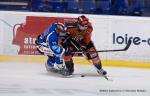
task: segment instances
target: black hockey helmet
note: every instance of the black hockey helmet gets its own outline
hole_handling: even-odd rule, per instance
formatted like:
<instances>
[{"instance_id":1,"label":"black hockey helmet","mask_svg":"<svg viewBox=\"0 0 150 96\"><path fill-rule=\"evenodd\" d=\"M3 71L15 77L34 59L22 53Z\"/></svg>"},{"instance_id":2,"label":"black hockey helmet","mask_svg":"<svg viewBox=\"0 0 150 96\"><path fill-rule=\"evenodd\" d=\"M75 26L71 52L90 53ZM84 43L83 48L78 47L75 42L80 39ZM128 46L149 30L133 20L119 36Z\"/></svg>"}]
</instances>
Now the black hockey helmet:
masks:
<instances>
[{"instance_id":1,"label":"black hockey helmet","mask_svg":"<svg viewBox=\"0 0 150 96\"><path fill-rule=\"evenodd\" d=\"M80 30L84 30L88 28L88 24L89 22L88 18L83 15L81 17L80 15L77 19L77 23Z\"/></svg>"}]
</instances>

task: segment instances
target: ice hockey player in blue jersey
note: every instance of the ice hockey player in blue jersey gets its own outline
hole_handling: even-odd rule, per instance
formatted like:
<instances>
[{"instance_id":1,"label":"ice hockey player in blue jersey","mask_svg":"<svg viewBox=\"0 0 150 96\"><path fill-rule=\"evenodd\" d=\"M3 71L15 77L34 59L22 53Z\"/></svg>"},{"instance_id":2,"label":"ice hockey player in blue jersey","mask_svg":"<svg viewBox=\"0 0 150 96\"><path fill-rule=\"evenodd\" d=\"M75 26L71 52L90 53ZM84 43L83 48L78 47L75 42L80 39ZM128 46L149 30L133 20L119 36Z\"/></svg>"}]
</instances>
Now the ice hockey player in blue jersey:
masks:
<instances>
[{"instance_id":1,"label":"ice hockey player in blue jersey","mask_svg":"<svg viewBox=\"0 0 150 96\"><path fill-rule=\"evenodd\" d=\"M65 48L62 48L60 43L61 41L61 36L62 38L65 34L65 28L63 24L61 23L53 23L43 34L39 35L36 41L34 42L37 44L37 48L39 52L47 56L48 56L47 62L45 64L47 71L51 71L53 72L57 71L62 70L64 66L63 65L63 54L65 50L63 49Z\"/></svg>"}]
</instances>

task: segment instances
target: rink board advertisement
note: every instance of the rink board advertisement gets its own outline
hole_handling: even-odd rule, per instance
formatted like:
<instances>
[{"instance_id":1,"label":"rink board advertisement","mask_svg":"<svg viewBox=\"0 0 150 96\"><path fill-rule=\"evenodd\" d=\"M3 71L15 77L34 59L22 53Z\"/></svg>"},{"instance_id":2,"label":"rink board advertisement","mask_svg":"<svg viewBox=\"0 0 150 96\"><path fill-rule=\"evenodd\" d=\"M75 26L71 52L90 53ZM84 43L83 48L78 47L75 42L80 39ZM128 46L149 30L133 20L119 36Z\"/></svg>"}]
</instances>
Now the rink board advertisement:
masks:
<instances>
[{"instance_id":1,"label":"rink board advertisement","mask_svg":"<svg viewBox=\"0 0 150 96\"><path fill-rule=\"evenodd\" d=\"M24 23L18 24L14 24L16 25L12 28L14 29L13 31L14 37L13 35L13 40L12 44L17 45L21 48L19 49L18 54L21 55L40 55L40 54L37 50L35 42L36 38L40 35L47 29L49 28L47 27L50 27L52 23L65 22L67 21L68 22L70 21L71 22L76 20L73 18L68 18L58 17L60 18L54 17L48 17L32 16L26 16L26 22Z\"/></svg>"},{"instance_id":2,"label":"rink board advertisement","mask_svg":"<svg viewBox=\"0 0 150 96\"><path fill-rule=\"evenodd\" d=\"M92 24L94 29L93 32L92 40L93 40L97 49L97 50L116 49L121 49L125 47L128 42L129 39L131 39L132 43L128 50L123 52L112 52L108 53L108 52L99 54L102 60L116 60L131 61L150 62L150 54L147 54L150 50L150 18L130 17L109 16L91 15L86 15L89 19L89 20ZM14 56L21 55L39 55L39 54L36 49L35 43L36 37L49 27L52 23L57 22L74 21L79 15L71 14L41 13L23 12L25 13L17 12L2 12L4 11L0 12L0 46L1 44L0 51L0 55L16 55Z\"/></svg>"}]
</instances>

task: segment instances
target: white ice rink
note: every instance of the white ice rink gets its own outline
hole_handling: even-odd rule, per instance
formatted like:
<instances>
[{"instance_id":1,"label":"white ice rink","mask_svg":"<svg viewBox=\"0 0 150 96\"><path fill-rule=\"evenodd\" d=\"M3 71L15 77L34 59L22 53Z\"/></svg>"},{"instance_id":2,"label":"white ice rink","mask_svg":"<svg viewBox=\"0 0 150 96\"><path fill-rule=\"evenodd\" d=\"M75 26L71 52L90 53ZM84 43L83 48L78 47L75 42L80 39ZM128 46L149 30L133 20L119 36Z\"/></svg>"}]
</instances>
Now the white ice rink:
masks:
<instances>
[{"instance_id":1,"label":"white ice rink","mask_svg":"<svg viewBox=\"0 0 150 96\"><path fill-rule=\"evenodd\" d=\"M76 64L75 67L75 76L71 78L62 78L61 76L46 72L44 64L26 63L19 63L1 62L0 65L0 96L150 96L150 70L142 69L121 68L117 68L105 67L103 68L108 71L108 77L114 80L112 81L108 81L104 78L103 77L99 77L92 65L82 65ZM80 77L79 73L80 74L84 74L86 76L84 77Z\"/></svg>"}]
</instances>

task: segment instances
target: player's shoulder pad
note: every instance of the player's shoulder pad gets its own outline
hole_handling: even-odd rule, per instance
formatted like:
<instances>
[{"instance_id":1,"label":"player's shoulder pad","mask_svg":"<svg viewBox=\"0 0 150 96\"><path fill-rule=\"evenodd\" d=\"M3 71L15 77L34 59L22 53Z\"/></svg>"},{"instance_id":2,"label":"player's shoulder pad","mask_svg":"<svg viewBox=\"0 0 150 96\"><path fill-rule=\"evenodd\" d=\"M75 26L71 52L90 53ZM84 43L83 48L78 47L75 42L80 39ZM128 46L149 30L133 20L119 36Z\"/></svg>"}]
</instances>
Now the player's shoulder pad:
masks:
<instances>
[{"instance_id":1,"label":"player's shoulder pad","mask_svg":"<svg viewBox=\"0 0 150 96\"><path fill-rule=\"evenodd\" d=\"M52 23L48 29L46 30L49 32L50 32L54 31L57 26L57 24L56 23Z\"/></svg>"},{"instance_id":2,"label":"player's shoulder pad","mask_svg":"<svg viewBox=\"0 0 150 96\"><path fill-rule=\"evenodd\" d=\"M51 28L56 28L57 27L57 23L52 23L50 27Z\"/></svg>"}]
</instances>

